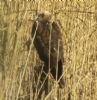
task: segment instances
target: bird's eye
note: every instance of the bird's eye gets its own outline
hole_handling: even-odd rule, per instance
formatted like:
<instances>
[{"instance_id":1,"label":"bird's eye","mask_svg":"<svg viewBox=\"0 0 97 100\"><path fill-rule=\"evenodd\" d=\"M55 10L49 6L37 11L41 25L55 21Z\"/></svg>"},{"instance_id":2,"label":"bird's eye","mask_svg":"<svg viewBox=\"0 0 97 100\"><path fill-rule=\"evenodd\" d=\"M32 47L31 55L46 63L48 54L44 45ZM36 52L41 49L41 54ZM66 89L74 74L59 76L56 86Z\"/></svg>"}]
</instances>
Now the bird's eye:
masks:
<instances>
[{"instance_id":1,"label":"bird's eye","mask_svg":"<svg viewBox=\"0 0 97 100\"><path fill-rule=\"evenodd\" d=\"M41 17L44 17L44 13L43 14L42 12Z\"/></svg>"}]
</instances>

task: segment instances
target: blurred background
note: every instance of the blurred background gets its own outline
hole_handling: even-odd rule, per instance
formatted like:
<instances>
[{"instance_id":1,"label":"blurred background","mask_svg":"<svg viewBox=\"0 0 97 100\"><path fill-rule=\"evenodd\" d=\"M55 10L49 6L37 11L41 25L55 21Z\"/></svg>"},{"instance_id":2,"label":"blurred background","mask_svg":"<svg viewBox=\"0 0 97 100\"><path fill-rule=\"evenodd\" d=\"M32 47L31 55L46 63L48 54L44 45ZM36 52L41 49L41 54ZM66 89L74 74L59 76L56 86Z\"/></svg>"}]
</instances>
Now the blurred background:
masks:
<instances>
[{"instance_id":1,"label":"blurred background","mask_svg":"<svg viewBox=\"0 0 97 100\"><path fill-rule=\"evenodd\" d=\"M25 44L31 37L31 30L33 22L33 20L38 10L45 10L49 11L52 15L52 20L57 21L59 24L62 32L64 44L64 56L65 60L64 69L64 78L66 82L66 85L62 91L61 89L58 93L58 98L60 99L57 99L55 90L53 90L51 94L48 95L47 100L97 100L97 0L1 0L0 3L0 100L18 100L19 96L21 99L19 100L28 100L24 98L30 94L30 100L35 100L37 99L32 99L33 93L33 88L32 84L35 84L35 82L31 80L31 76L33 78L34 77L33 72L33 67L39 65L39 66L43 64L40 60L34 47L33 46L29 55ZM49 98L52 95L56 97L55 99Z\"/></svg>"}]
</instances>

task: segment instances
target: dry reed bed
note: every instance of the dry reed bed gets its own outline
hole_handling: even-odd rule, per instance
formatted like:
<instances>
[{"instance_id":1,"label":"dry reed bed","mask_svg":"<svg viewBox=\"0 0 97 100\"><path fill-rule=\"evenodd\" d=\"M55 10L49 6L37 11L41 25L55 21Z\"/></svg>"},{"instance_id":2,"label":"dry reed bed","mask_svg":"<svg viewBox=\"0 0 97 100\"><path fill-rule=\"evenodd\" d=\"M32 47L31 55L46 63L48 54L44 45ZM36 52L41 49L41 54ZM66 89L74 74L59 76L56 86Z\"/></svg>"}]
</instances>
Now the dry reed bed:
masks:
<instances>
[{"instance_id":1,"label":"dry reed bed","mask_svg":"<svg viewBox=\"0 0 97 100\"><path fill-rule=\"evenodd\" d=\"M5 77L3 81L0 80L1 91L0 92L0 100L15 100L17 95L19 86L20 86L19 82L20 82L27 58L28 53L26 50L25 45L24 45L26 40L30 38L30 36L32 24L31 18L33 19L37 9L38 10L44 9L50 11L52 14L52 20L57 20L59 23L61 27L63 35L64 45L64 55L65 59L64 70L64 77L66 81L66 85L62 91L60 89L59 98L61 100L69 100L69 95L71 99L72 100L96 100L97 98L97 45L97 30L96 32L97 24L97 1L93 0L71 0L62 0L64 1L58 0L36 0L36 3L32 0L24 1L25 0L15 1L11 1L4 0L0 1L0 12L1 10L0 17L0 65L1 66L0 73L0 77L1 79L3 73ZM26 67L25 76L24 74L23 82L21 85L20 93L22 97L28 94L28 92L31 93L31 97L33 95L31 87L32 83L29 77L33 74L31 74L33 68L36 64L41 65L41 61L39 61L38 57L34 48L32 48L28 63ZM52 95L56 95L56 88L52 91Z\"/></svg>"}]
</instances>

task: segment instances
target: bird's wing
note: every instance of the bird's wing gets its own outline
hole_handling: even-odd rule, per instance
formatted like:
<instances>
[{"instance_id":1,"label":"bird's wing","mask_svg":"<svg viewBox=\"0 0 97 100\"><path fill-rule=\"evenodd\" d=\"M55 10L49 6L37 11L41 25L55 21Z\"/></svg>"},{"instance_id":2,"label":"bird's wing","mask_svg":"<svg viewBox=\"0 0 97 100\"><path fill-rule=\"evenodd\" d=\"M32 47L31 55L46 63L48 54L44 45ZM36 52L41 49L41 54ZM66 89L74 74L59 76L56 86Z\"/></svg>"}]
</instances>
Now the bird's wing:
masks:
<instances>
[{"instance_id":1,"label":"bird's wing","mask_svg":"<svg viewBox=\"0 0 97 100\"><path fill-rule=\"evenodd\" d=\"M33 24L32 29L31 36L32 38L35 33L37 25L36 20Z\"/></svg>"},{"instance_id":2,"label":"bird's wing","mask_svg":"<svg viewBox=\"0 0 97 100\"><path fill-rule=\"evenodd\" d=\"M64 58L63 55L64 55L63 46L62 34L59 26L56 22L53 22L52 25L53 32L52 33L55 39L54 43L55 42L54 44L56 44L56 47L54 48L54 46L52 46L53 49L56 49L57 53L58 51L58 41L59 43L59 54L60 58Z\"/></svg>"},{"instance_id":3,"label":"bird's wing","mask_svg":"<svg viewBox=\"0 0 97 100\"><path fill-rule=\"evenodd\" d=\"M54 48L57 49L58 47L58 42L61 42L59 44L61 49L63 49L61 47L63 47L62 41L63 43L62 38L62 34L58 24L55 22L53 22L52 25L52 43L53 41L52 47L56 47ZM54 46L54 45L55 45L56 46Z\"/></svg>"},{"instance_id":4,"label":"bird's wing","mask_svg":"<svg viewBox=\"0 0 97 100\"><path fill-rule=\"evenodd\" d=\"M43 42L40 35L38 35L39 33L36 29L37 22L36 24L36 21L33 25L32 30L32 34L31 32L32 36L31 34L32 38L35 33L36 30L36 36L34 42L35 47L37 51L38 52L41 59L44 60L48 60L49 56L49 52L47 48Z\"/></svg>"}]
</instances>

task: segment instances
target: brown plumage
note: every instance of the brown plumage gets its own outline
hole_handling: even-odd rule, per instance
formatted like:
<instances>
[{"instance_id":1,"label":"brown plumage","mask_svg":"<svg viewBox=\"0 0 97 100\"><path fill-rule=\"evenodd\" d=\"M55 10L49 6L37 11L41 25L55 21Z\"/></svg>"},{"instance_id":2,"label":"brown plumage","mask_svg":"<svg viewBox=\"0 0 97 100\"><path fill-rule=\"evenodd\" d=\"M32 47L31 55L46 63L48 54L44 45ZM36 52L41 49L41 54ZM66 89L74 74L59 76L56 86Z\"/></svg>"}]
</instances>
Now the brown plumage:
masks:
<instances>
[{"instance_id":1,"label":"brown plumage","mask_svg":"<svg viewBox=\"0 0 97 100\"><path fill-rule=\"evenodd\" d=\"M38 53L40 58L44 63L44 70L47 74L49 70L49 48L50 50L50 71L54 78L55 79L56 79L56 75L57 61L58 63L58 79L60 78L63 72L63 51L62 36L60 29L57 23L56 22L52 22L50 21L51 15L49 12L41 12L39 13L38 13L37 17L33 24L31 36L32 34L32 38L35 33L35 30L36 32L36 34L34 42L35 47ZM63 85L64 87L64 81L62 77L59 83L61 88ZM59 44L59 51L58 50L58 42ZM37 25L38 25L38 28L36 29ZM51 41L49 41L50 39L51 36ZM58 51L59 53L59 54L58 56ZM49 45L50 43L50 47ZM58 57L58 61L57 59ZM37 23L38 21L38 24Z\"/></svg>"}]
</instances>

